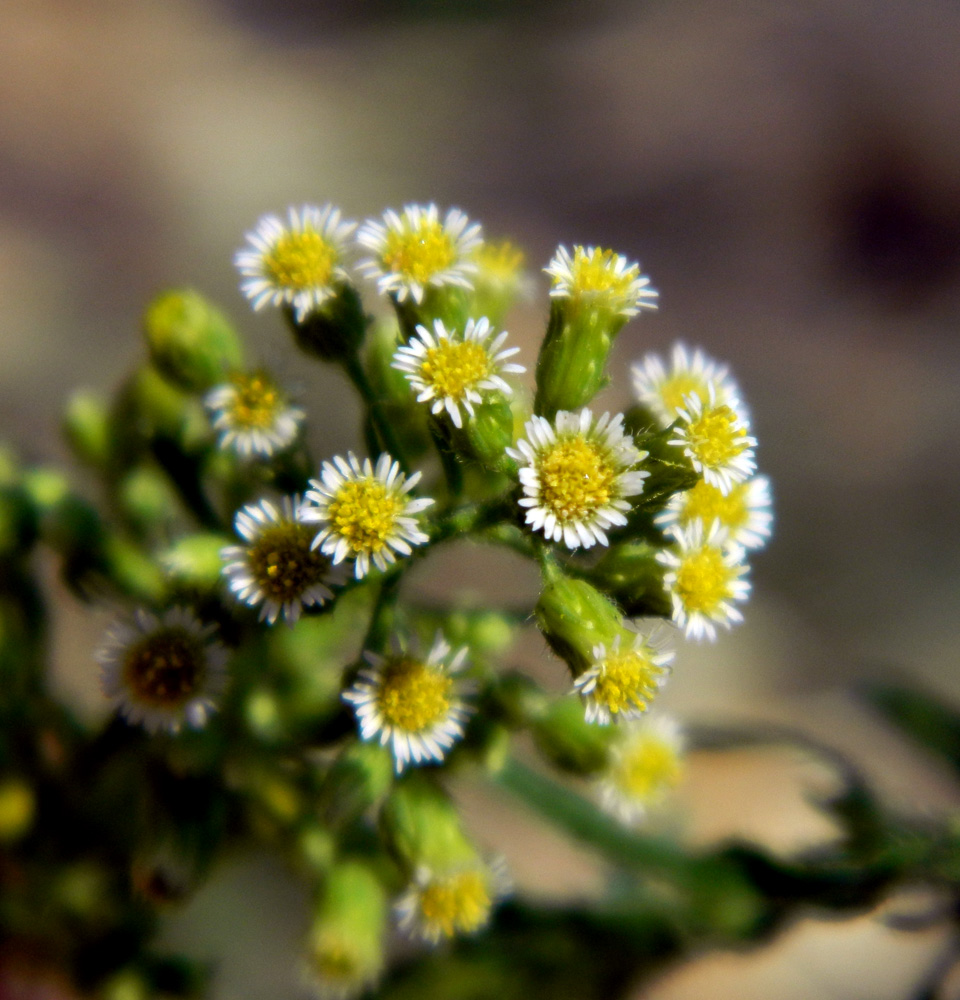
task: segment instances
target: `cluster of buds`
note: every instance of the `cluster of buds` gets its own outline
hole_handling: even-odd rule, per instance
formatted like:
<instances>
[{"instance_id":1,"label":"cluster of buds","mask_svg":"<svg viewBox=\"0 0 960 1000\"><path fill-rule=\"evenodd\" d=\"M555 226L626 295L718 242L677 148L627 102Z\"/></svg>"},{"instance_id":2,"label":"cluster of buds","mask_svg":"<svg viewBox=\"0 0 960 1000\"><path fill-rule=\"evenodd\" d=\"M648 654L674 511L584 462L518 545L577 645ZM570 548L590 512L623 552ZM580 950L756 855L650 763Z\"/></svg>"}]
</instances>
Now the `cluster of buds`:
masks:
<instances>
[{"instance_id":1,"label":"cluster of buds","mask_svg":"<svg viewBox=\"0 0 960 1000\"><path fill-rule=\"evenodd\" d=\"M390 895L398 928L429 943L480 930L509 886L502 863L485 857L465 834L445 782L453 768L472 765L496 772L512 731L528 727L549 763L592 782L600 805L628 825L640 820L680 780L684 739L675 720L651 711L673 663L672 634L700 641L739 621L748 592L746 552L763 546L771 532L770 484L756 474L750 416L726 367L679 344L668 363L650 354L633 367L635 405L624 414L590 408L606 381L609 355L620 328L658 300L640 266L615 252L591 246L560 247L546 268L551 306L531 394L514 379L525 371L501 326L510 304L532 286L514 246L485 242L479 223L432 205L410 205L358 226L330 204L262 218L235 259L252 308L278 307L301 351L342 371L363 402L365 456L351 451L313 463L305 431L309 410L264 366L250 365L230 323L196 293L171 292L149 307L145 325L151 363L133 379L112 411L76 407L69 425L77 453L105 473L123 516L130 610L109 632L99 652L103 690L127 721L175 744L217 730L218 761L258 804L259 825L285 831L317 878L317 910L306 963L321 993L357 993L378 978ZM503 546L539 564L542 588L533 608L467 614L453 602L439 611L403 599L404 574L440 546L458 538ZM499 658L517 621L532 612L548 645L570 672L558 697L503 669ZM230 753L239 733L302 761L301 783ZM373 326L357 290L367 280L392 309ZM110 451L103 421L127 427L127 448ZM300 672L292 694L278 678L292 662ZM370 855L370 831L376 831L383 851Z\"/></svg>"}]
</instances>

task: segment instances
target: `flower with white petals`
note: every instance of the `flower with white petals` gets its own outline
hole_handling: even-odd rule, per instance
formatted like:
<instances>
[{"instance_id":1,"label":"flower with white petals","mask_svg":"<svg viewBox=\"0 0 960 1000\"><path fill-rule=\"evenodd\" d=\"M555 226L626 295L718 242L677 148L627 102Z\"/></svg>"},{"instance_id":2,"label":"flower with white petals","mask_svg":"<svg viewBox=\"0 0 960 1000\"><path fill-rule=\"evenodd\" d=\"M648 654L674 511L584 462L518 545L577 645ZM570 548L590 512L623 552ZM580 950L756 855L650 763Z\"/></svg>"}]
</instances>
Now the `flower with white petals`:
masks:
<instances>
[{"instance_id":1,"label":"flower with white petals","mask_svg":"<svg viewBox=\"0 0 960 1000\"><path fill-rule=\"evenodd\" d=\"M416 335L406 345L399 347L394 356L391 366L403 372L417 395L417 402L430 402L432 413L439 414L445 410L456 427L462 427L461 406L471 418L474 414L473 405L481 403L483 391L511 394L511 386L502 378L503 373L521 373L526 370L523 366L505 361L520 351L518 347L501 349L507 337L506 331L497 334L484 316L478 320L469 319L462 332L447 330L441 318L434 320L434 332L419 324Z\"/></svg>"},{"instance_id":2,"label":"flower with white petals","mask_svg":"<svg viewBox=\"0 0 960 1000\"><path fill-rule=\"evenodd\" d=\"M429 536L419 528L417 514L435 502L429 498L410 499L407 495L421 479L420 471L409 477L400 472L400 464L384 452L374 467L368 458L361 463L351 451L347 457L337 456L330 462L324 461L319 479L312 479L299 513L300 521L322 525L312 544L327 555L332 555L333 566L348 558L355 559L354 574L357 579L364 577L372 564L382 571L396 561L396 555L407 556L412 552L411 546L425 544Z\"/></svg>"},{"instance_id":3,"label":"flower with white petals","mask_svg":"<svg viewBox=\"0 0 960 1000\"><path fill-rule=\"evenodd\" d=\"M481 227L478 223L471 223L463 212L455 208L449 210L442 222L436 204L405 206L401 214L389 209L383 214L383 221L367 220L357 234L357 242L373 255L359 262L359 270L368 278L376 281L379 294L392 294L400 303L410 297L417 304L421 303L429 287L459 286L468 289L472 287L470 277L477 269L471 255L482 244Z\"/></svg>"},{"instance_id":4,"label":"flower with white petals","mask_svg":"<svg viewBox=\"0 0 960 1000\"><path fill-rule=\"evenodd\" d=\"M622 648L621 636L617 635L608 649L602 642L593 648L593 661L590 667L575 680L574 689L583 698L586 721L606 725L611 722L638 717L647 711L651 702L667 679L675 653L637 633L628 647Z\"/></svg>"},{"instance_id":5,"label":"flower with white petals","mask_svg":"<svg viewBox=\"0 0 960 1000\"><path fill-rule=\"evenodd\" d=\"M426 657L403 653L383 657L368 651L363 654L369 665L362 670L353 686L343 693L343 699L354 707L363 740L379 740L382 746L389 744L398 774L407 765L442 761L447 750L463 735L465 722L472 710L461 697L470 690L453 676L463 668L467 653L466 646L452 656L449 644L439 634Z\"/></svg>"},{"instance_id":6,"label":"flower with white petals","mask_svg":"<svg viewBox=\"0 0 960 1000\"><path fill-rule=\"evenodd\" d=\"M223 574L237 599L252 607L260 607L259 620L273 624L281 614L290 625L297 621L304 607L321 606L334 595L327 584L331 582L330 558L311 545L316 531L298 519L300 497L284 496L279 507L268 499L244 507L235 514L235 529L247 544L223 548L221 556L224 561Z\"/></svg>"},{"instance_id":7,"label":"flower with white petals","mask_svg":"<svg viewBox=\"0 0 960 1000\"><path fill-rule=\"evenodd\" d=\"M670 499L666 508L654 520L670 536L698 521L707 529L715 520L725 529L728 543L742 546L747 549L763 548L770 536L773 517L769 480L764 476L757 476L744 482L733 485L727 494L704 480L700 480L692 489L674 494Z\"/></svg>"},{"instance_id":8,"label":"flower with white petals","mask_svg":"<svg viewBox=\"0 0 960 1000\"><path fill-rule=\"evenodd\" d=\"M739 391L726 366L711 359L699 348L690 353L684 344L676 343L673 349L669 372L658 354L649 354L633 365L631 371L636 399L654 413L665 429L676 420L687 396L695 394L704 405L712 398L718 403L726 403L739 398ZM739 402L740 413L744 412L743 405Z\"/></svg>"},{"instance_id":9,"label":"flower with white petals","mask_svg":"<svg viewBox=\"0 0 960 1000\"><path fill-rule=\"evenodd\" d=\"M215 388L208 393L204 401L211 414L212 427L219 432L218 445L222 450L232 450L245 459L253 456L268 458L294 443L305 415L302 409L290 405L286 397L270 376L262 372L250 374L235 374L227 384Z\"/></svg>"},{"instance_id":10,"label":"flower with white petals","mask_svg":"<svg viewBox=\"0 0 960 1000\"><path fill-rule=\"evenodd\" d=\"M750 569L744 560L745 551L742 547L728 544L726 532L715 520L707 531L701 522L697 521L674 534L675 546L657 554L656 559L665 566L664 589L672 603L672 620L692 639L716 639L716 624L728 627L743 620L742 614L733 604L747 600L751 584L742 578Z\"/></svg>"},{"instance_id":11,"label":"flower with white petals","mask_svg":"<svg viewBox=\"0 0 960 1000\"><path fill-rule=\"evenodd\" d=\"M176 733L184 723L193 728L202 728L226 685L226 649L218 642L210 641L216 626L203 624L184 608L176 607L159 616L139 609L132 620L118 623L111 628L96 655L101 667L101 685L103 692L130 724L142 724L150 733L164 729Z\"/></svg>"},{"instance_id":12,"label":"flower with white petals","mask_svg":"<svg viewBox=\"0 0 960 1000\"><path fill-rule=\"evenodd\" d=\"M650 809L656 807L679 783L683 775L684 737L675 719L662 716L654 716L630 722L619 729L607 767L598 777L597 785L601 807L625 824L632 824L644 819Z\"/></svg>"},{"instance_id":13,"label":"flower with white petals","mask_svg":"<svg viewBox=\"0 0 960 1000\"><path fill-rule=\"evenodd\" d=\"M575 246L572 255L562 244L544 271L552 278L551 297L604 309L626 318L635 317L641 308L657 309L658 292L650 287L650 279L640 273L639 265L612 251L594 247Z\"/></svg>"},{"instance_id":14,"label":"flower with white petals","mask_svg":"<svg viewBox=\"0 0 960 1000\"><path fill-rule=\"evenodd\" d=\"M335 294L337 285L348 280L348 274L344 266L346 242L357 224L341 220L339 209L328 204L321 208L305 205L301 209L289 208L287 224L274 214L263 216L253 231L247 234L248 246L236 253L235 263L243 278L241 289L257 311L266 305L291 306L299 323Z\"/></svg>"},{"instance_id":15,"label":"flower with white petals","mask_svg":"<svg viewBox=\"0 0 960 1000\"><path fill-rule=\"evenodd\" d=\"M533 416L523 429L526 437L506 452L520 464L519 477L525 495L518 502L527 509L525 520L536 531L543 531L547 539L564 543L570 550L581 546L589 548L598 543L608 545L607 529L627 524L626 513L632 506L626 498L642 493L644 479L650 473L635 468L648 454L638 449L624 429L622 413L612 418L608 412L596 419L586 407L579 412L559 411L553 423L541 416Z\"/></svg>"}]
</instances>

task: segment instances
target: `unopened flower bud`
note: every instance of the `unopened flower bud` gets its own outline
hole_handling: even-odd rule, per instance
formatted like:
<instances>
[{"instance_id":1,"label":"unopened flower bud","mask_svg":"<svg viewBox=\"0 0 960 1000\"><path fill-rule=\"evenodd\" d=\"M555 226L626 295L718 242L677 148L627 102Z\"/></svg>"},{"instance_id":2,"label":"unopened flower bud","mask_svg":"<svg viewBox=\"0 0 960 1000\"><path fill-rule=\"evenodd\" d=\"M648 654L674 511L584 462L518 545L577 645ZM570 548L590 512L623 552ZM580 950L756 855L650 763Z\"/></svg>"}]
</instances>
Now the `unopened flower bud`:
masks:
<instances>
[{"instance_id":1,"label":"unopened flower bud","mask_svg":"<svg viewBox=\"0 0 960 1000\"><path fill-rule=\"evenodd\" d=\"M652 616L657 617L670 617L671 603L663 588L665 568L656 558L659 549L643 541L630 541L609 547L593 569L591 578L616 600L627 616L632 617Z\"/></svg>"},{"instance_id":2,"label":"unopened flower bud","mask_svg":"<svg viewBox=\"0 0 960 1000\"><path fill-rule=\"evenodd\" d=\"M582 704L579 699L573 696L558 698L534 724L533 735L539 749L552 764L562 770L583 775L593 774L601 770L607 764L613 729L592 724L586 721Z\"/></svg>"},{"instance_id":3,"label":"unopened flower bud","mask_svg":"<svg viewBox=\"0 0 960 1000\"><path fill-rule=\"evenodd\" d=\"M211 591L219 585L223 566L221 555L223 549L231 543L229 538L215 532L199 532L180 537L168 548L160 554L159 559L173 582L181 586Z\"/></svg>"},{"instance_id":4,"label":"unopened flower bud","mask_svg":"<svg viewBox=\"0 0 960 1000\"><path fill-rule=\"evenodd\" d=\"M457 443L465 446L464 450L473 456L485 467L493 471L513 471L517 464L506 452L514 441L514 418L511 403L505 398L495 396L473 406L473 414L465 422L461 432L456 433Z\"/></svg>"},{"instance_id":5,"label":"unopened flower bud","mask_svg":"<svg viewBox=\"0 0 960 1000\"><path fill-rule=\"evenodd\" d=\"M334 294L315 310L310 312L298 320L293 309L287 308L287 315L297 346L306 353L329 362L340 361L356 354L363 342L368 322L359 296L355 288L346 282L337 286Z\"/></svg>"},{"instance_id":6,"label":"unopened flower bud","mask_svg":"<svg viewBox=\"0 0 960 1000\"><path fill-rule=\"evenodd\" d=\"M320 813L330 825L345 824L359 817L368 809L383 798L393 783L394 768L392 755L386 747L374 742L351 742L340 754L329 768L320 791Z\"/></svg>"},{"instance_id":7,"label":"unopened flower bud","mask_svg":"<svg viewBox=\"0 0 960 1000\"><path fill-rule=\"evenodd\" d=\"M422 865L433 868L446 869L471 860L475 857L475 849L463 832L455 805L440 787L427 778L417 775L413 775L394 787L385 802L381 814L383 832L393 851L412 872Z\"/></svg>"},{"instance_id":8,"label":"unopened flower bud","mask_svg":"<svg viewBox=\"0 0 960 1000\"><path fill-rule=\"evenodd\" d=\"M74 393L67 402L63 417L63 431L69 445L76 456L85 463L96 468L103 468L108 464L111 450L109 410L106 402L96 393L86 390L81 390Z\"/></svg>"}]
</instances>

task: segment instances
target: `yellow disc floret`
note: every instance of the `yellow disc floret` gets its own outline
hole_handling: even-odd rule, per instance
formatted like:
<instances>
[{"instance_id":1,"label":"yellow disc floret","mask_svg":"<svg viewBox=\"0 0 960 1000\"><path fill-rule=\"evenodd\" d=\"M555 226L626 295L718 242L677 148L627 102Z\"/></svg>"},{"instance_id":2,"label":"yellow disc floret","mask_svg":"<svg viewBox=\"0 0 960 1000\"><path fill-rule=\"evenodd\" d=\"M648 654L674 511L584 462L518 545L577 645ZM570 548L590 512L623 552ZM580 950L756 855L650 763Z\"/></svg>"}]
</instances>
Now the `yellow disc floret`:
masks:
<instances>
[{"instance_id":1,"label":"yellow disc floret","mask_svg":"<svg viewBox=\"0 0 960 1000\"><path fill-rule=\"evenodd\" d=\"M688 445L695 458L706 468L717 468L725 465L749 448L750 442L740 426L736 413L725 404L704 409L700 415L690 422L687 428L687 437Z\"/></svg>"},{"instance_id":2,"label":"yellow disc floret","mask_svg":"<svg viewBox=\"0 0 960 1000\"><path fill-rule=\"evenodd\" d=\"M667 671L665 667L652 661L642 648L612 653L606 656L599 669L591 697L612 716L646 711L649 703L655 695Z\"/></svg>"},{"instance_id":3,"label":"yellow disc floret","mask_svg":"<svg viewBox=\"0 0 960 1000\"><path fill-rule=\"evenodd\" d=\"M264 256L263 269L272 281L279 287L300 290L326 286L330 283L338 260L338 250L319 233L310 227L299 231L284 231Z\"/></svg>"},{"instance_id":4,"label":"yellow disc floret","mask_svg":"<svg viewBox=\"0 0 960 1000\"><path fill-rule=\"evenodd\" d=\"M736 530L748 522L750 512L747 502L748 483L742 483L734 486L726 496L719 488L702 480L685 493L678 519L680 524L684 526L699 518L706 526L716 519L726 528Z\"/></svg>"},{"instance_id":5,"label":"yellow disc floret","mask_svg":"<svg viewBox=\"0 0 960 1000\"><path fill-rule=\"evenodd\" d=\"M387 724L409 733L418 733L430 729L447 717L451 707L452 680L446 673L417 660L404 658L390 662L386 665L378 696L380 713Z\"/></svg>"},{"instance_id":6,"label":"yellow disc floret","mask_svg":"<svg viewBox=\"0 0 960 1000\"><path fill-rule=\"evenodd\" d=\"M484 243L476 252L475 259L481 278L494 282L510 283L516 280L525 262L525 257L524 253L508 241Z\"/></svg>"},{"instance_id":7,"label":"yellow disc floret","mask_svg":"<svg viewBox=\"0 0 960 1000\"><path fill-rule=\"evenodd\" d=\"M420 895L420 909L424 924L438 936L452 937L458 933L471 933L483 926L489 918L492 902L486 879L480 871L469 870L435 880L422 889Z\"/></svg>"},{"instance_id":8,"label":"yellow disc floret","mask_svg":"<svg viewBox=\"0 0 960 1000\"><path fill-rule=\"evenodd\" d=\"M585 517L604 507L612 499L618 471L602 448L581 436L561 440L544 451L538 462L541 504L554 515L561 524Z\"/></svg>"},{"instance_id":9,"label":"yellow disc floret","mask_svg":"<svg viewBox=\"0 0 960 1000\"><path fill-rule=\"evenodd\" d=\"M434 347L428 349L418 371L423 382L432 386L436 397L447 397L459 402L467 392L491 373L491 359L484 345L476 341L459 342L444 338Z\"/></svg>"},{"instance_id":10,"label":"yellow disc floret","mask_svg":"<svg viewBox=\"0 0 960 1000\"><path fill-rule=\"evenodd\" d=\"M682 601L687 612L701 612L707 615L714 613L722 603L732 598L731 584L737 575L736 570L725 561L721 550L713 546L703 546L684 555L676 572L675 590Z\"/></svg>"},{"instance_id":11,"label":"yellow disc floret","mask_svg":"<svg viewBox=\"0 0 960 1000\"><path fill-rule=\"evenodd\" d=\"M250 548L248 558L251 573L258 587L270 598L282 604L297 599L310 587L323 579L329 567L329 559L311 545L315 532L307 525L297 522L288 522L265 527Z\"/></svg>"},{"instance_id":12,"label":"yellow disc floret","mask_svg":"<svg viewBox=\"0 0 960 1000\"><path fill-rule=\"evenodd\" d=\"M344 481L328 505L328 518L333 529L348 542L354 552L372 554L380 552L396 529L396 522L404 507L403 500L377 479L363 478Z\"/></svg>"},{"instance_id":13,"label":"yellow disc floret","mask_svg":"<svg viewBox=\"0 0 960 1000\"><path fill-rule=\"evenodd\" d=\"M619 754L612 771L611 778L613 783L626 797L640 803L646 803L678 784L682 776L682 763L675 747L657 736L652 734L627 747Z\"/></svg>"},{"instance_id":14,"label":"yellow disc floret","mask_svg":"<svg viewBox=\"0 0 960 1000\"><path fill-rule=\"evenodd\" d=\"M137 701L159 707L175 707L187 702L201 686L205 664L205 658L201 643L184 629L170 629L148 636L130 647L123 664L123 675L125 682Z\"/></svg>"},{"instance_id":15,"label":"yellow disc floret","mask_svg":"<svg viewBox=\"0 0 960 1000\"><path fill-rule=\"evenodd\" d=\"M688 371L681 370L672 374L657 388L664 407L674 418L685 405L685 397L694 394L699 398L702 404L706 404L709 400L709 384L702 378Z\"/></svg>"},{"instance_id":16,"label":"yellow disc floret","mask_svg":"<svg viewBox=\"0 0 960 1000\"><path fill-rule=\"evenodd\" d=\"M621 258L612 251L594 247L589 253L581 246L575 246L574 252L570 293L573 297L584 296L609 295L615 299L629 296L639 273L639 267L635 264L627 268L617 268Z\"/></svg>"},{"instance_id":17,"label":"yellow disc floret","mask_svg":"<svg viewBox=\"0 0 960 1000\"><path fill-rule=\"evenodd\" d=\"M448 269L457 260L457 249L453 239L439 220L425 215L415 227L388 231L381 258L385 268L421 285L427 284L432 277Z\"/></svg>"},{"instance_id":18,"label":"yellow disc floret","mask_svg":"<svg viewBox=\"0 0 960 1000\"><path fill-rule=\"evenodd\" d=\"M234 375L231 380L235 390L227 406L230 421L233 426L245 429L264 429L272 427L278 410L283 406L283 400L279 391L269 378L261 374Z\"/></svg>"}]
</instances>

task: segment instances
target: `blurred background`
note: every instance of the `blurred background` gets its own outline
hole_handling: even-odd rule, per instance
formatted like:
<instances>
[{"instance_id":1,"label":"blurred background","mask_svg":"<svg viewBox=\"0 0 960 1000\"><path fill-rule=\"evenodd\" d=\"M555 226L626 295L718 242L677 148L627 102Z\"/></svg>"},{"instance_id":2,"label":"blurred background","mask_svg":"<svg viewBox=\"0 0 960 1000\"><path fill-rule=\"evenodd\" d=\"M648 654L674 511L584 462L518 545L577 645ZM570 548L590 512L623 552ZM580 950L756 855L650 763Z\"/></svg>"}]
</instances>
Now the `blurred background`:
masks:
<instances>
[{"instance_id":1,"label":"blurred background","mask_svg":"<svg viewBox=\"0 0 960 1000\"><path fill-rule=\"evenodd\" d=\"M775 722L804 730L852 755L893 804L912 810L958 809L960 794L944 770L886 728L857 698L857 683L878 677L907 679L960 702L960 339L960 8L948 0L748 4L737 0L538 2L526 0L5 0L0 7L0 434L30 460L63 459L57 425L61 400L77 384L109 391L140 356L139 317L149 296L169 285L190 283L224 305L258 354L297 387L329 454L357 444L351 399L333 373L304 368L287 343L278 315L250 313L239 294L231 257L261 213L330 199L357 220L413 200L460 206L493 237L508 236L524 248L539 284L536 300L517 309L510 326L531 368L547 311L543 268L558 243L598 243L640 260L661 294L661 311L629 324L618 341L616 378L602 402L613 409L627 403L630 360L681 339L729 362L754 413L760 468L774 479L776 540L756 561L747 624L709 647L684 646L662 704L692 723ZM913 997L947 943L941 930L904 935L873 914L843 924L803 921L759 953L703 955L636 993L657 1000L703 996L788 999ZM167 941L219 962L218 997L298 997L297 957L307 906L291 876L264 859L228 865L170 925ZM830 786L826 775L796 753L742 753L693 759L676 820L695 842L746 834L787 852L832 834L807 799ZM595 860L477 786L459 792L480 839L506 854L522 891L559 898L598 892L605 874ZM56 662L64 696L101 712L90 654L105 621L63 600ZM481 553L470 586L503 580L503 562ZM541 674L559 669L533 640L519 651ZM451 558L446 582L465 587Z\"/></svg>"}]
</instances>

